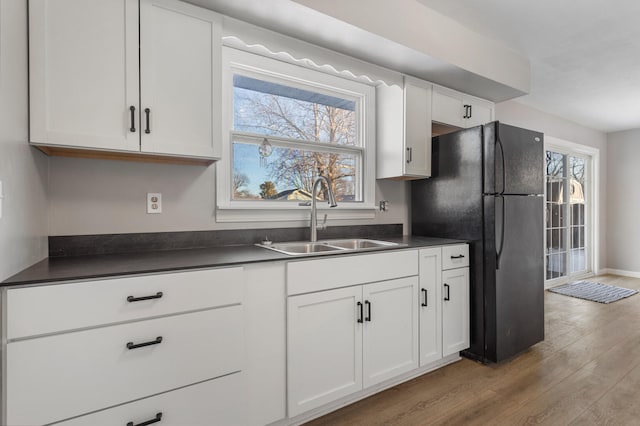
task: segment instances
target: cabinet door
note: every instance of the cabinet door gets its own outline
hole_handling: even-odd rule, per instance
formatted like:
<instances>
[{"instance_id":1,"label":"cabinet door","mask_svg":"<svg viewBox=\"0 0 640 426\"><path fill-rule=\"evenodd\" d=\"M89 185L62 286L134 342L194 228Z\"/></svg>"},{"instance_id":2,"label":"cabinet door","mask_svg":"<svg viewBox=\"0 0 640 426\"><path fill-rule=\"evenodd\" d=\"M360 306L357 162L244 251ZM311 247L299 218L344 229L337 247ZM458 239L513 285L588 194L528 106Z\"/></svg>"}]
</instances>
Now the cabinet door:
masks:
<instances>
[{"instance_id":1,"label":"cabinet door","mask_svg":"<svg viewBox=\"0 0 640 426\"><path fill-rule=\"evenodd\" d=\"M470 108L469 112L470 116L466 121L465 127L472 127L489 123L489 122L493 121L493 106L487 102L487 104L479 100L475 100L468 102Z\"/></svg>"},{"instance_id":2,"label":"cabinet door","mask_svg":"<svg viewBox=\"0 0 640 426\"><path fill-rule=\"evenodd\" d=\"M139 151L139 123L135 114L139 111L138 0L105 1L101 0L29 0L30 113L30 139L32 143L39 144L126 151ZM133 124L131 120L131 107L135 108Z\"/></svg>"},{"instance_id":3,"label":"cabinet door","mask_svg":"<svg viewBox=\"0 0 640 426\"><path fill-rule=\"evenodd\" d=\"M340 398L362 389L362 323L359 323L362 286L354 286L341 289L288 297L287 335L288 339L288 415L292 417Z\"/></svg>"},{"instance_id":4,"label":"cabinet door","mask_svg":"<svg viewBox=\"0 0 640 426\"><path fill-rule=\"evenodd\" d=\"M435 86L433 87L432 112L432 119L433 121L458 127L465 127L463 116L464 116L464 103L462 94L451 90Z\"/></svg>"},{"instance_id":5,"label":"cabinet door","mask_svg":"<svg viewBox=\"0 0 640 426\"><path fill-rule=\"evenodd\" d=\"M286 417L286 327L285 264L278 262L260 262L243 266L246 274L246 285L245 308L247 357L246 368L242 371L246 378L247 388L244 394L243 407L247 414L249 426L259 426L273 423Z\"/></svg>"},{"instance_id":6,"label":"cabinet door","mask_svg":"<svg viewBox=\"0 0 640 426\"><path fill-rule=\"evenodd\" d=\"M404 166L406 175L427 177L431 176L431 87L424 82L417 82L412 79L405 78L405 83L405 152L404 150L405 157Z\"/></svg>"},{"instance_id":7,"label":"cabinet door","mask_svg":"<svg viewBox=\"0 0 640 426\"><path fill-rule=\"evenodd\" d=\"M142 130L141 147L142 152L197 157L220 158L220 89L221 23L219 14L174 0L141 0L140 45L141 113Z\"/></svg>"},{"instance_id":8,"label":"cabinet door","mask_svg":"<svg viewBox=\"0 0 640 426\"><path fill-rule=\"evenodd\" d=\"M442 316L443 326L443 356L451 355L469 347L469 268L460 268L458 269L447 270L442 272L443 310Z\"/></svg>"},{"instance_id":9,"label":"cabinet door","mask_svg":"<svg viewBox=\"0 0 640 426\"><path fill-rule=\"evenodd\" d=\"M419 326L420 334L420 366L426 365L442 358L441 291L442 276L441 263L441 248L420 249L420 273L419 277L420 291L420 322Z\"/></svg>"},{"instance_id":10,"label":"cabinet door","mask_svg":"<svg viewBox=\"0 0 640 426\"><path fill-rule=\"evenodd\" d=\"M418 308L417 301L418 277L405 278L375 283L363 286L364 312L363 355L363 373L364 387L368 387L384 381L418 367Z\"/></svg>"}]
</instances>

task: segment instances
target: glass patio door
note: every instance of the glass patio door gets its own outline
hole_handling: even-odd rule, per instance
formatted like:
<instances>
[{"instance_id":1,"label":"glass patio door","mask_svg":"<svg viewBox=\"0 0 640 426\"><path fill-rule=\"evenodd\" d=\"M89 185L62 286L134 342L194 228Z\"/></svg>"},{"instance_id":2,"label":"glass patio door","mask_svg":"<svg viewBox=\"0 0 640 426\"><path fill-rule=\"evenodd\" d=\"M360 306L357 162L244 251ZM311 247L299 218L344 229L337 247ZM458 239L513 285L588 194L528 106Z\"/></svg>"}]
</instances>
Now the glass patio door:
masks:
<instances>
[{"instance_id":1,"label":"glass patio door","mask_svg":"<svg viewBox=\"0 0 640 426\"><path fill-rule=\"evenodd\" d=\"M546 269L546 280L557 280L591 272L589 230L590 217L588 217L589 207L588 190L589 185L590 157L576 154L558 152L546 150L546 186L545 190L546 210L546 257L545 261Z\"/></svg>"}]
</instances>

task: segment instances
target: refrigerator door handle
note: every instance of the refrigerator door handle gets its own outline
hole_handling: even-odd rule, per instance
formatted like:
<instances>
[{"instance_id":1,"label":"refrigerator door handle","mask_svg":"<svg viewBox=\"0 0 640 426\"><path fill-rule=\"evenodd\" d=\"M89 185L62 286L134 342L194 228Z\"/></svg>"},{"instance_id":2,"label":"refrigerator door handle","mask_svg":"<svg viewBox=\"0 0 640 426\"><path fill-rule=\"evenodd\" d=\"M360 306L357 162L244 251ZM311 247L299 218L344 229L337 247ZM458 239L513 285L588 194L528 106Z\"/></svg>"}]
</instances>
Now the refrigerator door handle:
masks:
<instances>
[{"instance_id":1,"label":"refrigerator door handle","mask_svg":"<svg viewBox=\"0 0 640 426\"><path fill-rule=\"evenodd\" d=\"M504 152L504 148L498 132L499 126L496 130L496 143L500 150L501 161L502 171L502 187L501 191L496 191L496 193L501 194L505 194L506 184L506 164ZM497 154L497 149L496 152Z\"/></svg>"},{"instance_id":2,"label":"refrigerator door handle","mask_svg":"<svg viewBox=\"0 0 640 426\"><path fill-rule=\"evenodd\" d=\"M504 245L506 221L505 214L506 216L506 201L505 197L501 194L496 196L496 198L501 200L501 214L500 237L499 246L496 241L496 270L500 270L500 259L503 251Z\"/></svg>"}]
</instances>

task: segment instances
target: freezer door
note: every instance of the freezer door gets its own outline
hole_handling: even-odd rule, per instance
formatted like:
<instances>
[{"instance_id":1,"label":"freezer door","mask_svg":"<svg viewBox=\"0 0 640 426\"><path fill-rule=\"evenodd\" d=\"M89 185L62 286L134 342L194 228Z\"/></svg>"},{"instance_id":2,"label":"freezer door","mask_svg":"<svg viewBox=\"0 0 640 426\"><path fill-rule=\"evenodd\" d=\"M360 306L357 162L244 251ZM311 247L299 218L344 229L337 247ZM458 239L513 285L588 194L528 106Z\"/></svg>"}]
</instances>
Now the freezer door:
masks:
<instances>
[{"instance_id":1,"label":"freezer door","mask_svg":"<svg viewBox=\"0 0 640 426\"><path fill-rule=\"evenodd\" d=\"M485 160L484 165L484 193L525 194L542 194L544 178L544 146L542 133L519 128L497 122L493 122L484 126L484 135L483 148Z\"/></svg>"},{"instance_id":2,"label":"freezer door","mask_svg":"<svg viewBox=\"0 0 640 426\"><path fill-rule=\"evenodd\" d=\"M520 352L544 339L544 272L543 249L543 198L532 196L506 196L502 197L486 197L486 204L494 203L495 216L494 223L495 246L497 254L492 268L487 268L488 279L486 284L492 288L486 293L494 294L495 299L486 300L487 311L495 314L494 318L495 336L491 336L495 342L489 342L494 360L499 362Z\"/></svg>"}]
</instances>

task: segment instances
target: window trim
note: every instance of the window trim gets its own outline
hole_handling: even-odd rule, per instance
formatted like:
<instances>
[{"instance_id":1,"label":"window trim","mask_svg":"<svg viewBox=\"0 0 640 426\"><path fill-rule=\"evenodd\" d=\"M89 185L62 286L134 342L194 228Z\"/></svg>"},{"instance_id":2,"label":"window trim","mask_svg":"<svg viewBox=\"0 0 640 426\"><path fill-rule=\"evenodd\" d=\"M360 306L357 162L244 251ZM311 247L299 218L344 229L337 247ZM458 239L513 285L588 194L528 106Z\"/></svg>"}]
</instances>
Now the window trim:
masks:
<instances>
[{"instance_id":1,"label":"window trim","mask_svg":"<svg viewBox=\"0 0 640 426\"><path fill-rule=\"evenodd\" d=\"M303 220L308 218L309 208L294 203L261 201L231 200L232 162L232 139L234 135L242 137L243 132L233 130L233 76L235 72L252 77L287 84L328 94L342 96L355 101L359 116L357 136L362 143L348 150L362 150L362 201L339 203L338 207L330 209L322 203L317 204L320 210L327 210L330 219L375 218L375 87L373 86L270 58L224 46L222 54L222 158L216 164L216 221L223 222ZM269 137L284 142L287 138ZM319 143L315 146L321 150L324 144ZM341 149L338 145L336 151Z\"/></svg>"}]
</instances>

